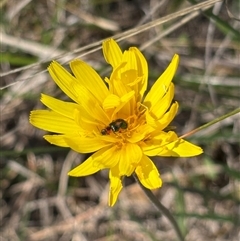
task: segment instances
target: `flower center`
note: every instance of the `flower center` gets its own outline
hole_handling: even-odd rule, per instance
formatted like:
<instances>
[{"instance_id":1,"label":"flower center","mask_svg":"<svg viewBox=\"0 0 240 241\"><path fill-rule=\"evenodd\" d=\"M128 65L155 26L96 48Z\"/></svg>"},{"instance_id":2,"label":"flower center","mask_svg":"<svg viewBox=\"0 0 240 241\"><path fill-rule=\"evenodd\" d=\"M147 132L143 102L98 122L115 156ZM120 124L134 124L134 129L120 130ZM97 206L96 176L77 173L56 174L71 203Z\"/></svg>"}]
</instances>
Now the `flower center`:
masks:
<instances>
[{"instance_id":1,"label":"flower center","mask_svg":"<svg viewBox=\"0 0 240 241\"><path fill-rule=\"evenodd\" d=\"M124 119L120 117L120 118L113 120L109 125L104 128L100 130L100 132L102 136L106 136L106 140L107 140L108 136L115 137L116 141L116 144L120 147L126 144L134 135L135 137L130 142L134 140L135 138L137 142L140 141L143 137L140 133L142 129L141 128L146 125L146 115L145 117L146 108L143 107L141 103L137 103L136 106L135 110L132 111L132 115L131 115ZM136 133L137 135L138 136L142 136L136 138Z\"/></svg>"},{"instance_id":2,"label":"flower center","mask_svg":"<svg viewBox=\"0 0 240 241\"><path fill-rule=\"evenodd\" d=\"M146 123L145 114L145 108L144 110L140 110L138 109L135 113L127 118L126 121L128 124L128 128L127 126L126 130L121 131L122 137L123 138L130 138L133 134L135 132L139 132L141 130L141 126L145 125Z\"/></svg>"}]
</instances>

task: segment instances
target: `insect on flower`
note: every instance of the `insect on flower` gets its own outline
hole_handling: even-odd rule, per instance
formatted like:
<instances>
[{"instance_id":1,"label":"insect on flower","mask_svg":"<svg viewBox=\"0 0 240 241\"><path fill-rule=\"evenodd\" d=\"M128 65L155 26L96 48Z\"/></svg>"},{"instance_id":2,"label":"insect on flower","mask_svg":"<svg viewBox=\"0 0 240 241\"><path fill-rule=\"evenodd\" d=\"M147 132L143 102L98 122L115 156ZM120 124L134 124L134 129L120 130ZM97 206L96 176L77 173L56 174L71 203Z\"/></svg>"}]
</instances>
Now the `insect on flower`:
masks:
<instances>
[{"instance_id":1,"label":"insect on flower","mask_svg":"<svg viewBox=\"0 0 240 241\"><path fill-rule=\"evenodd\" d=\"M118 119L114 121L109 124L109 126L108 126L104 129L101 130L101 134L104 135L109 135L111 131L114 133L119 132L117 131L121 131L121 129L127 129L128 125L128 124L125 120L121 119Z\"/></svg>"}]
</instances>

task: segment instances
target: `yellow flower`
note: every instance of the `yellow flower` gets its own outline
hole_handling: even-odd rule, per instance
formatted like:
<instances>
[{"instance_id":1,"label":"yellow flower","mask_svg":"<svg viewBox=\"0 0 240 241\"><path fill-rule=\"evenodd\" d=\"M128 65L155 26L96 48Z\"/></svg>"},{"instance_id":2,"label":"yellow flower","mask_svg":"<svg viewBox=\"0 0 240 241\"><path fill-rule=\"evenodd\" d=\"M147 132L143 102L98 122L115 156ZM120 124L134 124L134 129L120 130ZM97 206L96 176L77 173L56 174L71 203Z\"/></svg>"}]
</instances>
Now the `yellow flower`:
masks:
<instances>
[{"instance_id":1,"label":"yellow flower","mask_svg":"<svg viewBox=\"0 0 240 241\"><path fill-rule=\"evenodd\" d=\"M173 101L174 87L172 80L178 66L179 56L175 54L166 71L158 78L144 99L148 78L148 68L147 63L143 55L135 46L126 51L122 52L117 43L112 38L103 42L103 52L106 62L110 64L113 70L109 78L105 78L105 83L97 73L86 63L80 60L73 60L70 64L74 77L58 63L53 61L48 69L51 76L56 83L74 102L65 102L43 94L40 101L51 110L36 110L31 112L30 119L31 124L41 129L58 134L43 136L47 141L57 146L68 147L80 153L96 152L84 162L72 170L68 174L76 177L90 175L104 169L109 169L110 186L109 197L109 206L114 205L122 188L122 177L132 175L134 171L142 184L149 189L155 189L161 187L162 183L158 170L148 156L164 156L187 157L198 155L202 153L201 148L182 139L178 138L177 134L168 126L178 111L178 103Z\"/></svg>"}]
</instances>

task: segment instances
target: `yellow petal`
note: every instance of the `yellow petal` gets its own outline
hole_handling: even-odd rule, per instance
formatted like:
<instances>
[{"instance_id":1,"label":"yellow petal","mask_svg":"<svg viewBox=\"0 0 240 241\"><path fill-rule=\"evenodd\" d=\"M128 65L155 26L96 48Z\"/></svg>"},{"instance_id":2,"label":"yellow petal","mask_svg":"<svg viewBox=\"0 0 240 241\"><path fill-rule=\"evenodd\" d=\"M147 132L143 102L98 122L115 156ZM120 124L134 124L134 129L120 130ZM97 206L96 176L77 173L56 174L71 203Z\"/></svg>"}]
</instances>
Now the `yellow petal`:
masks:
<instances>
[{"instance_id":1,"label":"yellow petal","mask_svg":"<svg viewBox=\"0 0 240 241\"><path fill-rule=\"evenodd\" d=\"M105 110L109 109L114 108L120 105L121 101L119 97L117 95L111 94L107 96L103 103L103 109Z\"/></svg>"},{"instance_id":2,"label":"yellow petal","mask_svg":"<svg viewBox=\"0 0 240 241\"><path fill-rule=\"evenodd\" d=\"M129 106L127 107L131 107L128 105L130 100L134 97L134 91L132 91L121 97L121 98L117 96L112 94L107 97L104 101L103 106L104 110L108 111L109 115L109 116L113 117L111 119L118 114L119 114L120 117L124 119L129 117L129 112L124 109L123 108L127 105ZM129 111L131 110L128 108Z\"/></svg>"},{"instance_id":3,"label":"yellow petal","mask_svg":"<svg viewBox=\"0 0 240 241\"><path fill-rule=\"evenodd\" d=\"M174 96L174 85L171 83L169 88L166 93L162 98L163 99L159 99L159 101L155 102L155 105L151 105L149 112L154 115L154 117L158 119L161 118L168 109L172 102L172 100Z\"/></svg>"},{"instance_id":4,"label":"yellow petal","mask_svg":"<svg viewBox=\"0 0 240 241\"><path fill-rule=\"evenodd\" d=\"M71 119L61 115L53 111L45 110L34 110L36 111L31 111L30 116L30 123L35 126L39 128L44 130L61 134L66 134L64 133L70 134L82 132L82 129Z\"/></svg>"},{"instance_id":5,"label":"yellow petal","mask_svg":"<svg viewBox=\"0 0 240 241\"><path fill-rule=\"evenodd\" d=\"M159 120L157 124L157 128L162 130L166 128L172 121L176 115L178 110L179 105L178 104L177 102L176 102L172 104L168 112L165 113L163 117L162 116L160 120Z\"/></svg>"},{"instance_id":6,"label":"yellow petal","mask_svg":"<svg viewBox=\"0 0 240 241\"><path fill-rule=\"evenodd\" d=\"M168 112L165 113L159 120L154 117L150 114L148 110L144 113L146 113L146 118L147 124L151 126L155 129L162 130L166 128L172 121L176 115L178 110L178 103L176 102L172 104Z\"/></svg>"},{"instance_id":7,"label":"yellow petal","mask_svg":"<svg viewBox=\"0 0 240 241\"><path fill-rule=\"evenodd\" d=\"M125 63L122 67L118 69L119 73L118 74L119 80L123 83L125 87L127 92L134 91L136 96L135 99L140 101L139 94L140 83L143 81L144 75L141 70L141 66L139 66L139 60L136 55L135 50L134 52L132 47L129 51L125 51L123 55L123 63Z\"/></svg>"},{"instance_id":8,"label":"yellow petal","mask_svg":"<svg viewBox=\"0 0 240 241\"><path fill-rule=\"evenodd\" d=\"M78 97L79 93L75 92L75 91L72 87L73 82L75 85L78 84L77 79L73 76L57 62L55 61L53 61L48 68L48 70L51 76L55 82L66 95L76 102L77 102Z\"/></svg>"},{"instance_id":9,"label":"yellow petal","mask_svg":"<svg viewBox=\"0 0 240 241\"><path fill-rule=\"evenodd\" d=\"M123 188L121 178L119 175L119 171L116 166L115 168L112 168L109 172L110 185L109 196L109 206L113 206L116 202L120 192L122 189Z\"/></svg>"},{"instance_id":10,"label":"yellow petal","mask_svg":"<svg viewBox=\"0 0 240 241\"><path fill-rule=\"evenodd\" d=\"M164 149L156 155L162 156L166 156L183 157L190 157L202 154L203 152L202 148L189 142L182 139L179 139L175 141L166 145L166 149Z\"/></svg>"},{"instance_id":11,"label":"yellow petal","mask_svg":"<svg viewBox=\"0 0 240 241\"><path fill-rule=\"evenodd\" d=\"M116 69L117 70L113 71L111 76L109 84L109 88L111 93L117 96L122 100L121 98L125 96L127 96L131 98L134 97L135 92L132 92L131 88L124 84L122 80L117 78L113 77L118 70ZM124 116L128 116L131 115L131 105L130 101L126 102L122 105L121 106L122 111L120 111L126 115Z\"/></svg>"},{"instance_id":12,"label":"yellow petal","mask_svg":"<svg viewBox=\"0 0 240 241\"><path fill-rule=\"evenodd\" d=\"M116 90L120 97L122 92L123 91L119 91L119 86L114 86L114 81L119 80L125 86L124 90L128 92L132 90L135 92L136 97L136 101L141 101L141 99L147 87L148 69L147 63L144 57L138 49L134 47L131 47L128 51L124 51L121 64L120 64L114 69L110 79L110 83L116 88L113 91L114 94ZM112 90L111 85L110 85L110 90L111 88Z\"/></svg>"},{"instance_id":13,"label":"yellow petal","mask_svg":"<svg viewBox=\"0 0 240 241\"><path fill-rule=\"evenodd\" d=\"M89 134L93 133L94 131L96 132L100 132L99 128L98 130L98 125L100 124L99 120L95 119L97 118L93 116L88 113L83 107L79 105L79 108L74 110L74 119L77 124L85 131L86 135Z\"/></svg>"},{"instance_id":14,"label":"yellow petal","mask_svg":"<svg viewBox=\"0 0 240 241\"><path fill-rule=\"evenodd\" d=\"M123 83L129 84L135 80L138 76L138 69L135 52L130 50L126 51L124 51L123 56L122 62L125 63L126 63L121 69L122 78L121 79L125 82Z\"/></svg>"},{"instance_id":15,"label":"yellow petal","mask_svg":"<svg viewBox=\"0 0 240 241\"><path fill-rule=\"evenodd\" d=\"M154 130L150 125L146 124L147 125L140 125L139 128L136 129L132 134L132 136L131 134L127 140L131 143L135 143L140 142L140 141L145 139L150 133L154 131Z\"/></svg>"},{"instance_id":16,"label":"yellow petal","mask_svg":"<svg viewBox=\"0 0 240 241\"><path fill-rule=\"evenodd\" d=\"M69 147L69 146L66 142L64 138L64 135L45 135L42 137L50 143L58 146L65 147Z\"/></svg>"},{"instance_id":17,"label":"yellow petal","mask_svg":"<svg viewBox=\"0 0 240 241\"><path fill-rule=\"evenodd\" d=\"M103 42L103 54L106 61L108 63L114 68L118 66L121 63L122 59L122 52L119 46L116 42L116 41L112 39L108 39Z\"/></svg>"},{"instance_id":18,"label":"yellow petal","mask_svg":"<svg viewBox=\"0 0 240 241\"><path fill-rule=\"evenodd\" d=\"M125 105L125 110L123 111L129 114L127 115L131 115L131 109L133 109L134 108L137 101L140 101L141 98L139 92L140 84L144 78L143 74L144 75L141 70L141 66L137 66L140 64L136 55L136 51L132 50L136 48L130 48L130 50L128 51L124 51L123 58L123 63L127 63L119 69L120 80L123 85L124 85L127 92L134 91L135 95L135 98L131 99L131 100L128 105ZM126 108L127 106L128 108L127 110Z\"/></svg>"},{"instance_id":19,"label":"yellow petal","mask_svg":"<svg viewBox=\"0 0 240 241\"><path fill-rule=\"evenodd\" d=\"M119 148L114 144L111 145L103 148L102 149L95 153L93 155L94 166L96 166L101 169L108 168L112 168L118 164L120 155L118 150Z\"/></svg>"},{"instance_id":20,"label":"yellow petal","mask_svg":"<svg viewBox=\"0 0 240 241\"><path fill-rule=\"evenodd\" d=\"M169 144L179 139L175 132L171 131L167 132L167 133L163 131L156 131L152 133L151 132L152 138L147 139L144 143L141 144L141 147L145 155L150 156L155 156L159 154L161 152L166 149L169 150L165 147Z\"/></svg>"},{"instance_id":21,"label":"yellow petal","mask_svg":"<svg viewBox=\"0 0 240 241\"><path fill-rule=\"evenodd\" d=\"M136 167L136 166L140 161L142 157L142 152L141 148L136 144L128 143L124 145L123 145L120 151L119 152L120 156L119 163L119 175L122 176L130 176L133 172Z\"/></svg>"},{"instance_id":22,"label":"yellow petal","mask_svg":"<svg viewBox=\"0 0 240 241\"><path fill-rule=\"evenodd\" d=\"M140 52L138 48L132 47L131 46L130 51L133 51L135 53L137 65L138 76L140 76L142 77L140 82L138 84L138 90L140 94L140 99L137 99L137 101L141 101L142 98L144 93L146 90L148 82L148 65L146 60L142 53Z\"/></svg>"},{"instance_id":23,"label":"yellow petal","mask_svg":"<svg viewBox=\"0 0 240 241\"><path fill-rule=\"evenodd\" d=\"M179 60L179 56L176 54L175 54L171 62L167 68L164 72L157 80L154 84L151 89L148 93L144 101L144 104L150 108L152 107L150 106L155 106L158 101L164 96L168 89L173 77L174 76L178 66Z\"/></svg>"},{"instance_id":24,"label":"yellow petal","mask_svg":"<svg viewBox=\"0 0 240 241\"><path fill-rule=\"evenodd\" d=\"M97 137L82 137L78 135L72 136L66 135L64 138L65 142L67 143L70 148L77 152L82 153L89 153L97 151L102 148L110 145L109 144L109 143Z\"/></svg>"},{"instance_id":25,"label":"yellow petal","mask_svg":"<svg viewBox=\"0 0 240 241\"><path fill-rule=\"evenodd\" d=\"M76 167L70 171L68 173L69 176L72 176L77 177L90 175L95 173L99 171L100 169L97 167L93 165L93 162L92 157L91 155L88 159L81 164Z\"/></svg>"},{"instance_id":26,"label":"yellow petal","mask_svg":"<svg viewBox=\"0 0 240 241\"><path fill-rule=\"evenodd\" d=\"M154 189L158 188L162 186L162 181L160 177L160 175L156 167L152 161L146 156L144 154L141 160L135 171L138 177L138 178L142 184L144 186L149 189Z\"/></svg>"},{"instance_id":27,"label":"yellow petal","mask_svg":"<svg viewBox=\"0 0 240 241\"><path fill-rule=\"evenodd\" d=\"M124 83L121 74L122 76L122 70L126 64L125 62L124 62L112 71L109 81L109 89L111 93L116 95L120 97L124 95L130 91L131 91L131 88L127 86L127 83Z\"/></svg>"},{"instance_id":28,"label":"yellow petal","mask_svg":"<svg viewBox=\"0 0 240 241\"><path fill-rule=\"evenodd\" d=\"M62 101L47 95L43 94L41 94L41 102L50 109L66 117L74 119L74 112L78 107L79 106L75 103L68 102Z\"/></svg>"},{"instance_id":29,"label":"yellow petal","mask_svg":"<svg viewBox=\"0 0 240 241\"><path fill-rule=\"evenodd\" d=\"M108 89L101 78L95 70L90 66L86 63L80 60L75 60L71 62L70 61L70 66L75 76L80 84L81 85L88 89L99 102L100 104L104 100L109 93Z\"/></svg>"},{"instance_id":30,"label":"yellow petal","mask_svg":"<svg viewBox=\"0 0 240 241\"><path fill-rule=\"evenodd\" d=\"M182 139L179 139L175 132L171 131L167 132L167 133L162 131L157 135L156 135L151 139L147 141L145 141L145 146L143 143L141 147L145 155L150 156L165 156L184 157L189 157L198 155L202 153L203 151L201 148L193 144Z\"/></svg>"},{"instance_id":31,"label":"yellow petal","mask_svg":"<svg viewBox=\"0 0 240 241\"><path fill-rule=\"evenodd\" d=\"M76 88L76 92L80 93L79 94L78 98L78 102L83 110L83 111L88 113L89 117L90 116L99 122L105 123L109 122L109 118L103 109L100 104L95 98L85 87L80 87L82 88L78 89L78 86L73 84L72 88Z\"/></svg>"},{"instance_id":32,"label":"yellow petal","mask_svg":"<svg viewBox=\"0 0 240 241\"><path fill-rule=\"evenodd\" d=\"M124 105L132 99L134 95L134 91L132 91L126 94L121 97L116 96L118 95L111 94L105 99L103 103L103 107L104 109L108 109L118 107ZM119 108L118 108L117 112L121 109Z\"/></svg>"},{"instance_id":33,"label":"yellow petal","mask_svg":"<svg viewBox=\"0 0 240 241\"><path fill-rule=\"evenodd\" d=\"M74 77L59 64L58 63L54 61L49 67L48 69L50 74L58 86L72 99L76 102L80 104L90 115L95 117L95 119L99 120L103 120L107 123L108 118L104 112L100 107L97 98L102 98L104 99L106 97L100 97L100 92L95 96L95 90L93 91L89 91L85 86L81 84L80 80L79 80ZM87 73L88 69L91 73L88 75L91 77L100 79L102 83L102 87L104 84L100 77L96 74L98 73L93 74L94 70L90 71L91 67L86 64L82 64L85 75L87 75L86 71ZM108 94L107 88L105 88L105 90L103 94L106 95L106 90ZM84 77L84 81L92 81L90 80L86 80ZM90 84L86 84L89 88ZM96 86L94 87L98 90ZM75 62L78 63L78 61Z\"/></svg>"}]
</instances>

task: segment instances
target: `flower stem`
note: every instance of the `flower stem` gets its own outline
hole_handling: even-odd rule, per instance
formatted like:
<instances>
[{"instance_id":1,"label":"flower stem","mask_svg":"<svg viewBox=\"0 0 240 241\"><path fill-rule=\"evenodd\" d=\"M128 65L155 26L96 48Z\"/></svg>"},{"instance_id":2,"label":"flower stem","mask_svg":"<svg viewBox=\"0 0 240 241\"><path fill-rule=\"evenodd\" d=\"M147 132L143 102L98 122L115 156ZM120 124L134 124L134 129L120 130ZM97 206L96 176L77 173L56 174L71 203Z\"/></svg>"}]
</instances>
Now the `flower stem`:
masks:
<instances>
[{"instance_id":1,"label":"flower stem","mask_svg":"<svg viewBox=\"0 0 240 241\"><path fill-rule=\"evenodd\" d=\"M146 195L150 200L156 207L169 221L172 225L180 241L184 241L184 238L176 221L168 209L163 205L161 203L153 194L152 191L144 187L139 180L136 175L137 174L133 174L133 175L135 179L138 183Z\"/></svg>"},{"instance_id":2,"label":"flower stem","mask_svg":"<svg viewBox=\"0 0 240 241\"><path fill-rule=\"evenodd\" d=\"M195 134L197 132L206 128L223 120L227 118L236 114L240 113L240 108L239 108L235 109L235 110L228 113L209 122L193 130L179 137L179 139L182 138L184 138L191 135Z\"/></svg>"}]
</instances>

